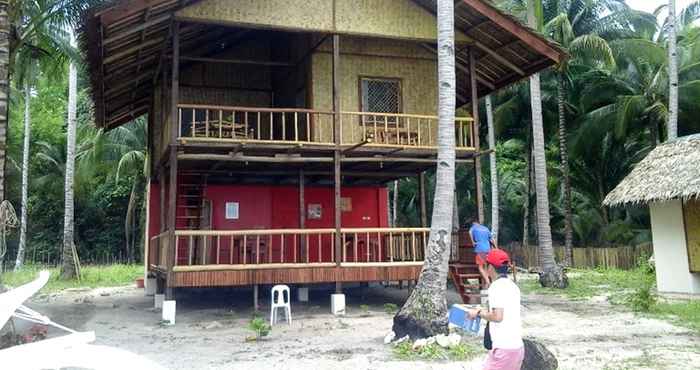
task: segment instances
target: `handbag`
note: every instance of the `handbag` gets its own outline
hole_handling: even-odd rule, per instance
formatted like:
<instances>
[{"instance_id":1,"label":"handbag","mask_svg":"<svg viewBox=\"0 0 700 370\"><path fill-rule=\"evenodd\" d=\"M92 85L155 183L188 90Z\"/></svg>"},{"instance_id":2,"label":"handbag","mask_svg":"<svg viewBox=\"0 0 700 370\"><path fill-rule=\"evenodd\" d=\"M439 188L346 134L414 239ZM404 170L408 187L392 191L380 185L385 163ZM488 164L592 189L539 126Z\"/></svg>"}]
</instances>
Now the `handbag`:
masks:
<instances>
[{"instance_id":1,"label":"handbag","mask_svg":"<svg viewBox=\"0 0 700 370\"><path fill-rule=\"evenodd\" d=\"M485 349L490 350L492 349L492 339L490 333L490 322L487 322L484 333L484 337L483 344L485 348Z\"/></svg>"}]
</instances>

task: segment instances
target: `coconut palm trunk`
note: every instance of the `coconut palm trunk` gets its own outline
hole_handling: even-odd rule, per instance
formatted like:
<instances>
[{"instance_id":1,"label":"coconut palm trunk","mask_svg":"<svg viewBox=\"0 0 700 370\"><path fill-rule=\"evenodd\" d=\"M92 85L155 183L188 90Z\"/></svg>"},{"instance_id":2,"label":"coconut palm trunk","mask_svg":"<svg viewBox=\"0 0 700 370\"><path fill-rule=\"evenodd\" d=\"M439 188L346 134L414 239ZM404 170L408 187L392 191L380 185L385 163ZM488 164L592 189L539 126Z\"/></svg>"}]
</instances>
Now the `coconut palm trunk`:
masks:
<instances>
[{"instance_id":1,"label":"coconut palm trunk","mask_svg":"<svg viewBox=\"0 0 700 370\"><path fill-rule=\"evenodd\" d=\"M21 205L20 228L20 237L14 270L17 271L21 268L24 260L24 256L26 248L28 203L28 183L30 147L31 127L31 121L30 106L31 94L29 82L25 82L24 117L24 131L23 154L22 167L21 190Z\"/></svg>"},{"instance_id":2,"label":"coconut palm trunk","mask_svg":"<svg viewBox=\"0 0 700 370\"><path fill-rule=\"evenodd\" d=\"M573 239L572 216L570 172L568 160L568 152L565 107L565 90L564 79L562 75L558 73L557 80L558 106L559 125L558 129L559 143L562 177L564 192L563 190L564 204L564 232L565 236L564 253L564 262L565 266L572 266L573 260Z\"/></svg>"},{"instance_id":3,"label":"coconut palm trunk","mask_svg":"<svg viewBox=\"0 0 700 370\"><path fill-rule=\"evenodd\" d=\"M555 262L551 232L549 203L546 166L543 123L541 94L540 75L536 73L530 77L530 86L532 117L533 155L533 165L535 177L534 185L536 196L536 221L542 272L540 276L540 282L543 286L564 288L568 285L568 281L561 267ZM542 8L541 0L529 0L528 5L528 23L540 31Z\"/></svg>"},{"instance_id":4,"label":"coconut palm trunk","mask_svg":"<svg viewBox=\"0 0 700 370\"><path fill-rule=\"evenodd\" d=\"M678 132L678 88L679 84L678 79L678 67L677 44L677 25L675 0L669 0L668 4L669 10L669 35L668 39L669 67L669 83L670 85L668 115L667 140L672 140L676 139Z\"/></svg>"},{"instance_id":5,"label":"coconut palm trunk","mask_svg":"<svg viewBox=\"0 0 700 370\"><path fill-rule=\"evenodd\" d=\"M491 192L491 229L494 241L498 244L499 216L499 201L498 180L496 151L496 145L494 125L493 110L491 97L489 94L485 99L488 133L488 143L490 152L489 156L490 168Z\"/></svg>"},{"instance_id":6,"label":"coconut palm trunk","mask_svg":"<svg viewBox=\"0 0 700 370\"><path fill-rule=\"evenodd\" d=\"M68 110L67 125L67 150L65 170L65 190L64 231L62 257L62 271L61 275L63 279L68 279L75 278L79 273L76 262L78 257L74 245L74 181L75 159L76 133L77 84L77 72L75 64L71 62L69 68ZM75 43L71 33L71 44Z\"/></svg>"},{"instance_id":7,"label":"coconut palm trunk","mask_svg":"<svg viewBox=\"0 0 700 370\"><path fill-rule=\"evenodd\" d=\"M455 141L454 126L456 87L454 43L454 0L437 0L438 53L438 85L439 89L438 112L438 152L434 201L429 240L426 249L424 264L417 284L405 304L394 318L393 329L398 338L408 335L414 339L447 332L446 307L446 286L450 253L455 181Z\"/></svg>"},{"instance_id":8,"label":"coconut palm trunk","mask_svg":"<svg viewBox=\"0 0 700 370\"><path fill-rule=\"evenodd\" d=\"M7 143L8 115L9 80L10 42L10 23L8 13L9 2L6 0L0 0L0 201L4 200L6 155Z\"/></svg>"}]
</instances>

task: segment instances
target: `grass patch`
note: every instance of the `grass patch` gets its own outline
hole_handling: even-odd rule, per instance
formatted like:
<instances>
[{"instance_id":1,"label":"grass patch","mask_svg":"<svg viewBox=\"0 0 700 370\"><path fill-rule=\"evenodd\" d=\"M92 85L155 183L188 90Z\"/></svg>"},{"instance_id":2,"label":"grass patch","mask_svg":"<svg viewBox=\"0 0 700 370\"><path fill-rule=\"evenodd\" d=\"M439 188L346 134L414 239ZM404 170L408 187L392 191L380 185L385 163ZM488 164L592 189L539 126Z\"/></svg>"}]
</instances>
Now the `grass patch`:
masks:
<instances>
[{"instance_id":1,"label":"grass patch","mask_svg":"<svg viewBox=\"0 0 700 370\"><path fill-rule=\"evenodd\" d=\"M465 343L461 343L450 348L444 348L435 343L427 345L415 350L413 348L413 343L409 341L404 341L394 346L393 351L394 357L400 360L407 361L423 360L428 361L467 361L472 359L480 353L480 349L472 345Z\"/></svg>"},{"instance_id":2,"label":"grass patch","mask_svg":"<svg viewBox=\"0 0 700 370\"><path fill-rule=\"evenodd\" d=\"M49 268L51 275L48 282L41 291L45 293L58 291L69 288L75 288L86 287L90 288L118 286L133 284L136 278L143 276L143 265L136 265L114 264L116 265L98 266L83 266L80 281L76 280L60 280L60 268ZM12 271L8 271L2 274L0 278L0 282L11 287L15 287L29 282L37 278L40 271L46 269L39 266L31 265L27 265L17 272Z\"/></svg>"},{"instance_id":3,"label":"grass patch","mask_svg":"<svg viewBox=\"0 0 700 370\"><path fill-rule=\"evenodd\" d=\"M569 276L570 287L564 290L540 287L538 280L522 280L520 286L523 293L554 294L574 300L582 300L601 295L607 295L611 304L624 306L636 312L643 312L645 316L667 320L700 333L700 301L666 301L656 296L655 274L641 263L638 268L630 270L606 269L572 269Z\"/></svg>"}]
</instances>

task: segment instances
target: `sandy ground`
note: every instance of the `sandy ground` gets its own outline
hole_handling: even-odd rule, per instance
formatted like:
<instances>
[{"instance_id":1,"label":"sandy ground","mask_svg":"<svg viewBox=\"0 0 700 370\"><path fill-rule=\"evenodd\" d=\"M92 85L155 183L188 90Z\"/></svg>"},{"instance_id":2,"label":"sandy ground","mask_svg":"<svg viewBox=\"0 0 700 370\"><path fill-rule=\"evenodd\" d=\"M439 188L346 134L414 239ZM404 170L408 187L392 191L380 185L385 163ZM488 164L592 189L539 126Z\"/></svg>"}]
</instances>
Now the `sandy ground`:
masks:
<instances>
[{"instance_id":1,"label":"sandy ground","mask_svg":"<svg viewBox=\"0 0 700 370\"><path fill-rule=\"evenodd\" d=\"M383 345L383 338L391 330L392 316L384 312L384 303L401 304L407 297L408 291L374 285L368 288L350 288L346 290L348 314L340 318L330 315L329 287L311 289L309 303L292 302L293 325L282 324L275 327L268 338L258 343L247 343L244 338L252 334L245 328L252 315L252 290L215 289L202 291L182 291L177 294L177 324L169 327L159 325L160 313L152 309L153 297L144 297L143 290L130 287L74 291L38 296L29 305L56 321L74 329L96 331L97 343L122 348L143 355L171 369L406 369L479 369L485 354L468 363L424 362L410 363L393 360L390 346ZM602 299L586 301L569 301L551 296L528 295L523 297L525 334L541 341L558 357L561 369L700 369L700 336L696 333L660 320L641 318L611 306ZM450 290L448 303L456 303L459 297ZM365 304L370 307L369 317L358 307ZM261 298L262 307L269 307L269 302Z\"/></svg>"}]
</instances>

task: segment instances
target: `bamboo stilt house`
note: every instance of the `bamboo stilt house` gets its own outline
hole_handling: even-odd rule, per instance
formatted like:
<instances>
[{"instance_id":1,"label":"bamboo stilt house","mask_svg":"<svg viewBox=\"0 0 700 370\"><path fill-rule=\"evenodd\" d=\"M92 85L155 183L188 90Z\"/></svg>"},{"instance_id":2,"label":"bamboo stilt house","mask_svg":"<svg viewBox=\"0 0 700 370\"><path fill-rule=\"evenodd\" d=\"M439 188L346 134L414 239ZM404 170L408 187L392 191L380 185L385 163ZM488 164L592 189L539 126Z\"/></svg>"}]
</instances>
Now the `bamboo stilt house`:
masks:
<instances>
[{"instance_id":1,"label":"bamboo stilt house","mask_svg":"<svg viewBox=\"0 0 700 370\"><path fill-rule=\"evenodd\" d=\"M428 230L424 191L420 191L421 224L400 228L388 228L387 182L414 176L425 190L425 172L435 167L437 148L437 76L435 0L270 0L248 1L220 0L118 0L86 13L80 39L87 58L97 124L108 130L147 114L150 169L147 270L159 278L168 296L177 287L234 286L283 283L296 284L355 282L416 279L421 267ZM463 0L455 3L457 82L457 103L478 113L477 99L560 62L564 55L560 49L482 0ZM478 168L480 149L478 114L455 118L456 162ZM477 170L476 195L481 195L480 174Z\"/></svg>"}]
</instances>

